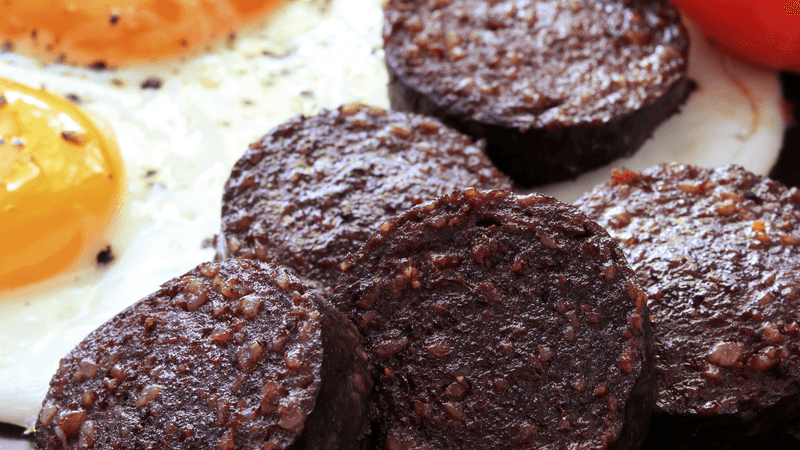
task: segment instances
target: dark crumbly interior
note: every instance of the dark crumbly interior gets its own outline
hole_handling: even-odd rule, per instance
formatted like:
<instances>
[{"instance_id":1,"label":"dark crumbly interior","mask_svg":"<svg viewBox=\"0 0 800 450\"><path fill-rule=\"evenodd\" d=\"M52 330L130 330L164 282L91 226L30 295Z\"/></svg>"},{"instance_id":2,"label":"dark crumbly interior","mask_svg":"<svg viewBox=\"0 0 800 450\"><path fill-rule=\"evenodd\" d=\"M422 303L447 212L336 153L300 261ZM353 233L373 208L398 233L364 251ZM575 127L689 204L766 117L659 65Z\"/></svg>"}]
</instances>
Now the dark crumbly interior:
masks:
<instances>
[{"instance_id":1,"label":"dark crumbly interior","mask_svg":"<svg viewBox=\"0 0 800 450\"><path fill-rule=\"evenodd\" d=\"M499 167L522 185L528 186L570 177L636 150L662 120L672 114L688 95L690 86L686 76L688 36L675 9L665 0L606 1L541 0L526 2L515 0L389 0L384 10L384 44L390 77L391 107L433 115L469 135L487 138L488 153Z\"/></svg>"},{"instance_id":2,"label":"dark crumbly interior","mask_svg":"<svg viewBox=\"0 0 800 450\"><path fill-rule=\"evenodd\" d=\"M313 291L309 291L282 267L249 260L229 260L205 264L164 284L159 291L139 301L90 334L62 360L45 399L36 428L37 449L87 448L122 449L165 448L177 449L216 448L223 450L245 449L325 448L332 443L353 449L363 430L367 399L371 383L356 329Z\"/></svg>"},{"instance_id":3,"label":"dark crumbly interior","mask_svg":"<svg viewBox=\"0 0 800 450\"><path fill-rule=\"evenodd\" d=\"M655 338L659 394L656 417L675 425L689 425L695 434L701 432L722 441L762 437L800 419L800 264L800 191L733 166L708 169L676 164L664 164L639 172L615 171L611 182L596 188L578 201L577 206L608 229L621 245L648 294ZM676 433L671 425L665 433Z\"/></svg>"},{"instance_id":4,"label":"dark crumbly interior","mask_svg":"<svg viewBox=\"0 0 800 450\"><path fill-rule=\"evenodd\" d=\"M652 352L645 296L618 247L603 229L570 206L540 195L518 196L504 192L467 189L414 208L380 226L363 248L344 262L344 273L330 301L355 322L365 337L365 347L372 360L379 416L373 428L379 449L433 448L638 448L654 402Z\"/></svg>"},{"instance_id":5,"label":"dark crumbly interior","mask_svg":"<svg viewBox=\"0 0 800 450\"><path fill-rule=\"evenodd\" d=\"M231 255L263 259L274 258L291 269L307 283L328 295L340 274L339 265L348 253L356 251L376 229L381 222L413 206L463 187L510 189L510 181L494 168L483 152L483 145L476 145L469 138L444 126L436 119L349 103L335 110L324 110L312 117L296 117L279 126L250 147L234 167L224 190L222 216L223 251Z\"/></svg>"}]
</instances>

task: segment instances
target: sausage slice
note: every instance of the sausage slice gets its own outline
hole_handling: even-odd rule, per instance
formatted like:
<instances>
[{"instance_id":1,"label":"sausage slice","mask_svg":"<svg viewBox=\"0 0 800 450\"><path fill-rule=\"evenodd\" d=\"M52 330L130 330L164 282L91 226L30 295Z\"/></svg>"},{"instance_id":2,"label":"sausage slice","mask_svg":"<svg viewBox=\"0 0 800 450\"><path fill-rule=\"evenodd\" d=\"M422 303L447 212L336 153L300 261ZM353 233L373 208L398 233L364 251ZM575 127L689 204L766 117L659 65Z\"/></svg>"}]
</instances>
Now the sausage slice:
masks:
<instances>
[{"instance_id":1,"label":"sausage slice","mask_svg":"<svg viewBox=\"0 0 800 450\"><path fill-rule=\"evenodd\" d=\"M351 318L365 336L365 348L371 358L376 391L374 400L379 412L372 429L379 448L397 449L639 448L654 401L653 359L645 297L620 250L606 232L572 207L541 195L518 196L506 192L466 189L418 206L382 224L361 250L343 262L344 272L331 301Z\"/></svg>"},{"instance_id":2,"label":"sausage slice","mask_svg":"<svg viewBox=\"0 0 800 450\"><path fill-rule=\"evenodd\" d=\"M223 194L221 252L231 256L240 256L265 260L273 258L292 270L307 284L329 295L341 272L339 266L348 253L356 251L383 221L421 202L433 199L460 187L511 189L510 181L494 168L483 152L483 143L475 144L467 137L445 126L436 119L356 104L348 104L334 110L324 110L312 117L299 116L283 123L250 147L234 167Z\"/></svg>"},{"instance_id":3,"label":"sausage slice","mask_svg":"<svg viewBox=\"0 0 800 450\"><path fill-rule=\"evenodd\" d=\"M355 449L363 433L371 382L357 330L333 307L303 285L285 269L272 264L242 259L203 264L163 285L160 290L139 301L90 334L62 360L45 399L36 427L36 449L141 449L148 448L237 450L242 449Z\"/></svg>"},{"instance_id":4,"label":"sausage slice","mask_svg":"<svg viewBox=\"0 0 800 450\"><path fill-rule=\"evenodd\" d=\"M532 186L569 178L636 151L660 123L677 111L692 89L687 76L688 35L675 8L663 0L390 0L385 3L383 39L390 82L390 103L393 109L407 110L438 117L447 124L477 139L486 138L488 155L498 167L522 186Z\"/></svg>"},{"instance_id":5,"label":"sausage slice","mask_svg":"<svg viewBox=\"0 0 800 450\"><path fill-rule=\"evenodd\" d=\"M800 213L800 191L732 165L708 169L674 163L656 166L638 173L623 170L614 172L611 181L594 189L577 202L578 207L609 230L625 252L648 295L656 344L658 401L652 425L655 442L665 443L673 439L692 442L699 448L739 448L746 443L753 446L800 421Z\"/></svg>"}]
</instances>

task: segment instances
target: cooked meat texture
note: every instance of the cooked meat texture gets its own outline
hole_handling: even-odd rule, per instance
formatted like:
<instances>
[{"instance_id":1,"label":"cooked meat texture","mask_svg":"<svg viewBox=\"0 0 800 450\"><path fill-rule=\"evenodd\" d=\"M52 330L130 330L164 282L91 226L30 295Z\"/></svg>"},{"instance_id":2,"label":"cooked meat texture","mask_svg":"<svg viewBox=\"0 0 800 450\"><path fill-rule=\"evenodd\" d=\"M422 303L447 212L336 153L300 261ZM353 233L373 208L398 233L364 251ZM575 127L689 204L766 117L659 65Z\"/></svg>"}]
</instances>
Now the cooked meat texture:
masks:
<instances>
[{"instance_id":1,"label":"cooked meat texture","mask_svg":"<svg viewBox=\"0 0 800 450\"><path fill-rule=\"evenodd\" d=\"M638 448L643 438L654 402L654 369L646 297L619 248L603 229L570 206L537 194L518 196L505 192L468 189L419 206L381 225L363 248L343 262L344 273L330 300L358 325L372 362L378 413L373 429L377 448L394 449Z\"/></svg>"},{"instance_id":2,"label":"cooked meat texture","mask_svg":"<svg viewBox=\"0 0 800 450\"><path fill-rule=\"evenodd\" d=\"M570 178L636 151L660 123L678 110L692 88L687 76L688 36L675 9L665 0L388 0L384 10L384 47L390 79L391 108L435 116L464 133L487 140L487 152L497 166L524 187Z\"/></svg>"},{"instance_id":3,"label":"cooked meat texture","mask_svg":"<svg viewBox=\"0 0 800 450\"><path fill-rule=\"evenodd\" d=\"M681 438L679 430L699 444L703 435L723 446L762 439L800 420L800 298L800 191L732 165L708 170L674 163L656 166L638 173L625 170L613 172L611 182L599 186L576 202L578 207L609 230L625 252L648 295L655 337L658 390L657 414L652 427L669 437Z\"/></svg>"},{"instance_id":4,"label":"cooked meat texture","mask_svg":"<svg viewBox=\"0 0 800 450\"><path fill-rule=\"evenodd\" d=\"M45 399L36 427L36 449L135 449L158 448L183 449L355 449L364 429L371 382L358 332L349 321L312 290L308 290L285 269L275 265L242 259L203 264L163 285L159 291L139 301L90 334L62 360Z\"/></svg>"},{"instance_id":5,"label":"cooked meat texture","mask_svg":"<svg viewBox=\"0 0 800 450\"><path fill-rule=\"evenodd\" d=\"M383 221L417 204L440 196L460 187L495 188L510 189L510 181L495 169L483 152L482 145L473 144L469 138L445 127L436 119L349 103L335 110L324 110L314 117L299 116L279 126L250 147L234 167L224 190L222 213L222 253L265 260L271 258L290 268L308 284L320 289L327 296L341 273L339 266L348 253L356 251Z\"/></svg>"}]
</instances>

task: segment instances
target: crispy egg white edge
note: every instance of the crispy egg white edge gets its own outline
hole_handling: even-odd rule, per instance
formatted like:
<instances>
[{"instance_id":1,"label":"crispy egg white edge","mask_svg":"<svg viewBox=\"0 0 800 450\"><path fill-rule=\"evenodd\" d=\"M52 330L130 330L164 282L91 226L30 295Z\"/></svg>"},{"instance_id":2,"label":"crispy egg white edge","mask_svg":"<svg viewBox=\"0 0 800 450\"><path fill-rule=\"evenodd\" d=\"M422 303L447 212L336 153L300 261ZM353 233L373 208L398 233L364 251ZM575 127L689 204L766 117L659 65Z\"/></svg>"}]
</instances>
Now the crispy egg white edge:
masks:
<instances>
[{"instance_id":1,"label":"crispy egg white edge","mask_svg":"<svg viewBox=\"0 0 800 450\"><path fill-rule=\"evenodd\" d=\"M213 257L213 251L201 243L218 232L221 192L231 166L251 143L279 123L299 113L311 114L323 107L331 108L354 101L388 108L381 36L381 13L379 0L337 0L330 4L294 0L275 13L265 27L240 34L233 50L221 49L176 63L161 63L115 71L102 72L53 64L44 65L17 55L0 53L0 75L34 86L42 85L59 94L76 93L84 102L84 108L113 129L119 141L129 181L125 206L110 242L117 259L107 267L59 277L59 285L46 284L0 296L0 421L32 428L58 361L91 331L135 301L158 289L160 284ZM662 162L676 161L707 166L737 163L759 174L767 173L777 157L785 127L780 112L781 87L776 73L758 70L723 57L698 38L694 28L689 73L699 86L681 112L666 122L635 155L589 173L576 180L532 189L571 202L598 183L607 181L610 168L625 166L635 171ZM141 90L139 85L149 75L163 79L161 90ZM733 85L734 78L751 91L749 97ZM143 177L150 168L158 171L153 177ZM722 135L712 135L708 129L722 130ZM122 87L111 84L114 79L123 81Z\"/></svg>"}]
</instances>

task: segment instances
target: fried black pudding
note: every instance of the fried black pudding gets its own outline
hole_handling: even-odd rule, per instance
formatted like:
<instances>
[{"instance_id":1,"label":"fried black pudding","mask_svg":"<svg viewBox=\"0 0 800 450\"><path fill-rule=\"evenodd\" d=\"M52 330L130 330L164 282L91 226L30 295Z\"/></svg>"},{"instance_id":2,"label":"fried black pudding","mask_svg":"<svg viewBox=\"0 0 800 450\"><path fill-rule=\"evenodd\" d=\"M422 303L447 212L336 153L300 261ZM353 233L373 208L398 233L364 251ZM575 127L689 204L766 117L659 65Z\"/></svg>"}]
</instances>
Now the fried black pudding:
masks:
<instances>
[{"instance_id":1,"label":"fried black pudding","mask_svg":"<svg viewBox=\"0 0 800 450\"><path fill-rule=\"evenodd\" d=\"M355 252L377 228L381 222L417 204L465 187L511 189L510 181L495 169L483 152L483 146L444 126L436 119L349 103L335 110L324 110L312 117L298 116L280 125L251 146L234 167L223 194L221 253L265 260L273 258L294 271L306 284L318 288L325 296L329 295L341 272L339 266L349 252Z\"/></svg>"},{"instance_id":2,"label":"fried black pudding","mask_svg":"<svg viewBox=\"0 0 800 450\"><path fill-rule=\"evenodd\" d=\"M387 0L384 10L384 51L390 79L390 107L433 116L476 139L486 138L488 155L497 166L522 186L532 186L570 178L635 152L664 120L677 111L693 87L686 75L689 39L675 8L667 0Z\"/></svg>"},{"instance_id":3,"label":"fried black pudding","mask_svg":"<svg viewBox=\"0 0 800 450\"><path fill-rule=\"evenodd\" d=\"M364 346L372 361L378 416L372 427L377 448L404 450L424 448L453 449L594 448L637 449L643 438L655 400L652 344L645 296L620 249L605 230L571 206L542 195L517 196L506 192L466 189L423 204L383 223L369 241L343 263L344 273L330 301L351 318L365 337Z\"/></svg>"},{"instance_id":4,"label":"fried black pudding","mask_svg":"<svg viewBox=\"0 0 800 450\"><path fill-rule=\"evenodd\" d=\"M580 198L576 205L608 230L621 246L648 295L655 339L658 394L656 413L651 424L653 441L664 444L676 441L693 443L692 448L758 448L759 442L800 423L800 247L800 191L732 165L709 169L672 163L656 166L638 173L624 170L613 172L612 180Z\"/></svg>"},{"instance_id":5,"label":"fried black pudding","mask_svg":"<svg viewBox=\"0 0 800 450\"><path fill-rule=\"evenodd\" d=\"M135 303L88 336L62 360L46 397L36 425L36 449L143 449L147 448L236 450L241 449L356 449L364 428L371 382L359 334L352 324L314 291L307 288L281 266L241 259L203 264L184 275L168 281L158 291Z\"/></svg>"}]
</instances>

